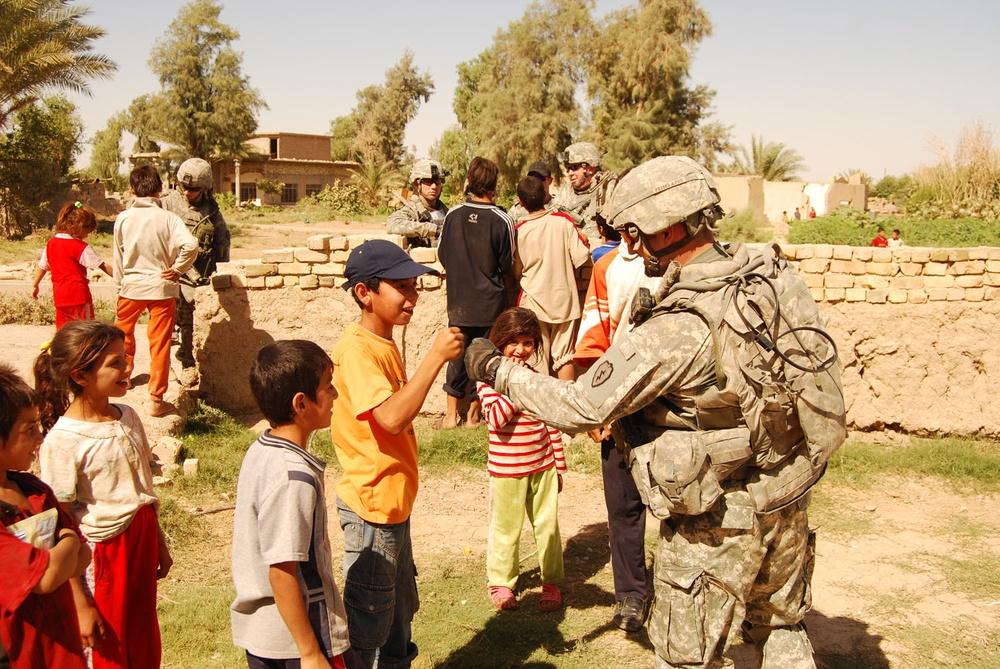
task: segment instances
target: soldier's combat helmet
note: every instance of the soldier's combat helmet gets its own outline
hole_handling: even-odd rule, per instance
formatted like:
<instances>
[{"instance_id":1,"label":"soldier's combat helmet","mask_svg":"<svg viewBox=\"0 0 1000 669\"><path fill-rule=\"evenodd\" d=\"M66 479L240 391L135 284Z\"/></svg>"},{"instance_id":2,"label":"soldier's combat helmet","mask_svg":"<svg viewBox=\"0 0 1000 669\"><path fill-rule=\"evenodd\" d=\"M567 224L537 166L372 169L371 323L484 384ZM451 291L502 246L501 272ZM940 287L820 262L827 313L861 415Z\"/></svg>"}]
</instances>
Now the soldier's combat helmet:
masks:
<instances>
[{"instance_id":1,"label":"soldier's combat helmet","mask_svg":"<svg viewBox=\"0 0 1000 669\"><path fill-rule=\"evenodd\" d=\"M695 235L703 227L709 227L722 216L718 187L709 171L687 156L662 156L650 160L623 173L602 211L607 222L619 231L627 231L628 226L633 226L644 235L653 235L681 222L685 223L689 237Z\"/></svg>"},{"instance_id":2,"label":"soldier's combat helmet","mask_svg":"<svg viewBox=\"0 0 1000 669\"><path fill-rule=\"evenodd\" d=\"M410 183L423 179L442 179L449 176L450 172L444 169L440 162L429 159L419 159L414 163L409 176Z\"/></svg>"},{"instance_id":3,"label":"soldier's combat helmet","mask_svg":"<svg viewBox=\"0 0 1000 669\"><path fill-rule=\"evenodd\" d=\"M200 158L190 158L182 163L179 168L177 174L177 178L178 182L182 187L190 189L199 189L205 191L211 191L213 188L213 177L211 165L206 161Z\"/></svg>"},{"instance_id":4,"label":"soldier's combat helmet","mask_svg":"<svg viewBox=\"0 0 1000 669\"><path fill-rule=\"evenodd\" d=\"M597 168L601 167L601 160L600 153L594 144L587 142L579 142L570 145L556 157L561 165L578 164L584 163L590 166Z\"/></svg>"}]
</instances>

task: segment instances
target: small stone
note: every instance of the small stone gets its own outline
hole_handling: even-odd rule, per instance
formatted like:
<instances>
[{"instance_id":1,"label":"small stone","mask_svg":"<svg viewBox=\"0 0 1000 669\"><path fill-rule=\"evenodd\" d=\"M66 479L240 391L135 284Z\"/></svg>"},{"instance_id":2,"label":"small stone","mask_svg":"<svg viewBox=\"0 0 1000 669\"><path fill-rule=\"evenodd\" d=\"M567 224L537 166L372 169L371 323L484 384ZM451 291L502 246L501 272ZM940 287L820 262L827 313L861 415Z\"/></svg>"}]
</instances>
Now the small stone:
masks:
<instances>
[{"instance_id":1,"label":"small stone","mask_svg":"<svg viewBox=\"0 0 1000 669\"><path fill-rule=\"evenodd\" d=\"M183 464L183 472L185 477L196 476L200 467L198 458L187 458Z\"/></svg>"},{"instance_id":2,"label":"small stone","mask_svg":"<svg viewBox=\"0 0 1000 669\"><path fill-rule=\"evenodd\" d=\"M169 477L163 476L153 476L153 483L154 487L168 487L173 485L173 481Z\"/></svg>"}]
</instances>

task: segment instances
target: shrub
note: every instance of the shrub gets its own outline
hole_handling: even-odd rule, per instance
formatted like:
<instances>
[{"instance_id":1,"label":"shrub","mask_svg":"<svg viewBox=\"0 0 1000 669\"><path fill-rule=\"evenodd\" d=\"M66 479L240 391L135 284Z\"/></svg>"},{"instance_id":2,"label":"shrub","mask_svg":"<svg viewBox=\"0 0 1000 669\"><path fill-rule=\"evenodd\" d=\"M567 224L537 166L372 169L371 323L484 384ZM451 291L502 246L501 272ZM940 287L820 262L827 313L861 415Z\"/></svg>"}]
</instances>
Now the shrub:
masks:
<instances>
[{"instance_id":1,"label":"shrub","mask_svg":"<svg viewBox=\"0 0 1000 669\"><path fill-rule=\"evenodd\" d=\"M221 192L214 195L216 201L221 211L228 211L235 207L236 199L234 193L225 192Z\"/></svg>"},{"instance_id":2,"label":"shrub","mask_svg":"<svg viewBox=\"0 0 1000 669\"><path fill-rule=\"evenodd\" d=\"M898 228L906 245L922 247L951 247L1000 246L1000 225L973 218L950 219L946 220L902 216L872 219L870 213L848 208L838 208L829 214L812 219L793 222L788 235L788 242L794 244L826 244L860 246L868 246L876 234L878 227L889 229Z\"/></svg>"},{"instance_id":3,"label":"shrub","mask_svg":"<svg viewBox=\"0 0 1000 669\"><path fill-rule=\"evenodd\" d=\"M296 205L295 209L318 209L332 213L345 214L372 214L375 208L367 203L367 197L360 185L356 183L344 184L338 180L332 185L326 186L321 192L301 199Z\"/></svg>"},{"instance_id":4,"label":"shrub","mask_svg":"<svg viewBox=\"0 0 1000 669\"><path fill-rule=\"evenodd\" d=\"M717 237L721 240L727 242L736 242L759 243L771 241L774 237L771 231L764 229L765 223L757 217L753 210L748 208L736 211L733 215L723 218L717 225Z\"/></svg>"}]
</instances>

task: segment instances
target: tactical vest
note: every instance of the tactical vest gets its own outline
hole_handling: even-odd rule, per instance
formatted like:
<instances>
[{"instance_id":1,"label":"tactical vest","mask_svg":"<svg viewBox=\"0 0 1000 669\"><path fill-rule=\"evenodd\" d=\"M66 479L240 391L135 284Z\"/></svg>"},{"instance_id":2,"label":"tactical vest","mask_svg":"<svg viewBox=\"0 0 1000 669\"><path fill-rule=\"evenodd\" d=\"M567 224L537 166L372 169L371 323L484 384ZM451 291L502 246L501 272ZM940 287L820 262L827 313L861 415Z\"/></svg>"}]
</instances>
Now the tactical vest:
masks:
<instances>
[{"instance_id":1,"label":"tactical vest","mask_svg":"<svg viewBox=\"0 0 1000 669\"><path fill-rule=\"evenodd\" d=\"M613 427L617 441L625 446L626 457L643 499L659 519L674 514L700 515L717 502L726 480L743 480L757 513L770 512L798 500L823 476L828 459L846 438L845 410L836 349L807 287L776 244L751 257L745 247L733 246L736 261L684 266L678 281L667 287L648 318L686 311L698 315L710 329L717 383L702 394L680 405L663 396L639 414L622 420ZM720 267L733 272L722 276L705 276Z\"/></svg>"}]
</instances>

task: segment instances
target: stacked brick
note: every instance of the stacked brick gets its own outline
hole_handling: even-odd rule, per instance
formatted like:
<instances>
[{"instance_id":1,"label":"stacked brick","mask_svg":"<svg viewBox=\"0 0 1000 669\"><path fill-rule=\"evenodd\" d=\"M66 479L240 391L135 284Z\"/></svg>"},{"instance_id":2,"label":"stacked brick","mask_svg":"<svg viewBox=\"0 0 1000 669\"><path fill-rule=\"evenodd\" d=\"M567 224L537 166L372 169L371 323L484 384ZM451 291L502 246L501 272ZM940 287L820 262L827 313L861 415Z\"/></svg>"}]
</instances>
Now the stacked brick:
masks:
<instances>
[{"instance_id":1,"label":"stacked brick","mask_svg":"<svg viewBox=\"0 0 1000 669\"><path fill-rule=\"evenodd\" d=\"M782 246L788 258L794 262L817 302L856 302L904 304L949 301L977 302L1000 299L1000 248L982 247L955 249L940 249L909 247L894 249L821 245Z\"/></svg>"},{"instance_id":2,"label":"stacked brick","mask_svg":"<svg viewBox=\"0 0 1000 669\"><path fill-rule=\"evenodd\" d=\"M241 288L255 290L294 287L304 290L339 287L343 282L347 260L352 249L370 239L386 239L405 248L405 239L400 235L350 236L315 235L307 240L307 246L263 251L258 262L235 262L220 264L217 273L211 278L215 289ZM441 272L442 277L428 275L418 278L418 290L436 290L442 287L442 278L445 272L437 257L437 251L433 248L409 248L408 252L414 261L430 266ZM577 287L585 294L591 273L589 265L577 271Z\"/></svg>"}]
</instances>

